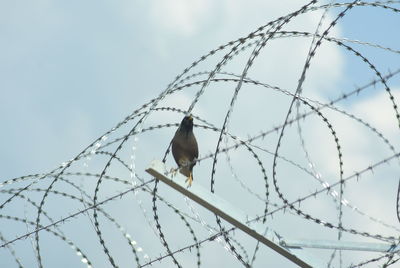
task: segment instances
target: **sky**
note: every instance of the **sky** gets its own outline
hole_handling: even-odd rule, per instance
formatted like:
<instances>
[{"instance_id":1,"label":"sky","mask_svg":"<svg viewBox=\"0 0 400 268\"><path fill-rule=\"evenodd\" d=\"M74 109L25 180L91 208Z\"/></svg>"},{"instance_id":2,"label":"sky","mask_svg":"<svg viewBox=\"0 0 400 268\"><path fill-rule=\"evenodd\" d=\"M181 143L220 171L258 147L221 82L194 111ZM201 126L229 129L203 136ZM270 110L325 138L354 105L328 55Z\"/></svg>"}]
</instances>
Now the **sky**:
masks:
<instances>
[{"instance_id":1,"label":"sky","mask_svg":"<svg viewBox=\"0 0 400 268\"><path fill-rule=\"evenodd\" d=\"M80 153L86 147L148 101L159 96L175 78L195 61L222 45L247 35L266 23L299 9L307 1L266 1L212 0L102 1L0 1L0 117L2 123L0 161L0 182L26 175L49 172ZM368 6L354 8L329 32L329 36L338 38L367 57L369 64L334 42L324 42L313 57L302 88L303 96L324 104L378 78L377 73L384 75L398 70L400 37L396 33L400 24L400 13L387 9ZM345 177L399 151L399 129L392 103L381 82L353 97L340 101L335 107L361 119L380 132L384 139L358 121L334 110L323 110L340 142ZM337 144L330 128L316 115L300 121L306 152L302 148L296 123L287 127L278 153L331 183L338 181L339 161ZM239 92L228 126L229 132L243 139L257 135L283 123L292 98L275 90L247 84ZM290 36L270 41L251 65L248 78L295 93L312 38ZM215 186L220 195L249 213L260 213L263 202L257 201L254 193L265 194L259 167L247 150L243 148L229 152L230 161L223 154L219 159ZM396 227L395 202L399 165L395 160L392 164L362 176L360 181L351 180L346 186L346 197L370 216ZM134 236L141 248L141 264L166 252L155 235L151 196L140 191L106 207L116 220ZM119 157L133 164L142 178L150 179L144 171L152 160L162 158L176 127L166 128L141 133L125 143ZM212 82L194 107L193 114L218 127L222 127L237 82ZM95 267L110 267L94 229L92 215L74 219L61 227L68 237L87 251ZM295 200L322 187L311 176L284 161L279 161L277 166L279 182L288 199ZM338 234L286 212L271 219L271 227L290 237L312 236L316 233L314 238L335 239ZM85 266L65 244L43 235L41 242L43 265L47 267ZM224 242L215 242L204 245L201 261L205 267L242 266L224 247ZM348 228L395 236L394 229L387 228L349 208L345 213L344 222ZM172 219L170 210L160 203L159 213L163 228L175 249L189 244L187 234L173 229L176 224L185 225L178 219ZM119 267L127 267L132 264L132 254L112 235L116 233L109 221L101 218L102 228ZM158 103L156 107L174 107L187 111L201 86L186 88L167 96ZM307 31L314 34L323 13L322 9L299 16L283 27L282 31ZM305 211L329 221L338 221L335 206L326 194L315 202L302 204ZM55 220L83 208L80 202L67 202L54 195L46 204L46 210ZM34 239L17 241L14 248L24 267L39 266L34 253ZM200 146L200 157L214 152L219 132L195 128ZM151 112L142 127L171 123L179 123L183 115L169 111ZM241 74L255 46L250 46L223 66L222 71ZM14 214L34 221L37 210L18 199L3 210L3 215ZM69 171L101 173L106 160L93 158L77 161ZM285 259L263 248L253 267L267 265L292 267ZM206 159L195 167L195 181L210 189L212 160ZM201 62L188 73L210 72L229 50L225 48ZM183 198L165 187L159 186L160 195L190 214L190 207ZM13 226L8 220L1 220L0 229L10 230L11 235L1 234L7 240L31 230L33 226ZM280 133L273 133L263 140L257 139L253 144L273 152L277 147ZM127 188L117 183L104 182L99 195L104 199ZM266 166L270 190L273 191L272 171L273 156L257 150ZM386 81L397 104L400 97L400 78L396 76ZM129 180L131 174L115 163L106 174ZM9 251L1 250L0 267L18 267ZM195 267L195 253L185 252L177 257L184 267ZM130 123L107 136L108 141L127 134L137 121L136 117ZM322 22L322 30L345 8L331 8ZM212 214L193 204L204 220L214 227L218 227ZM237 232L235 236L251 253L255 245L254 241ZM95 184L82 178L76 180L91 196L94 192ZM209 231L203 225L193 222L199 237L205 237ZM243 179L254 194L231 182L237 178ZM176 267L168 257L153 267ZM29 191L25 194L39 203L44 194ZM59 185L58 192L73 193L73 189ZM51 183L50 179L37 184L45 189ZM359 42L369 42L392 50L373 47ZM206 75L199 75L187 80L205 79ZM167 166L174 166L173 158L169 155ZM344 234L349 241L360 237ZM271 193L271 199L279 200L277 193ZM310 107L302 106L299 111L309 111ZM3 191L2 202L9 197ZM346 255L347 264L354 260ZM310 177L306 183L299 177ZM361 41L348 42L344 38ZM400 8L399 2L391 7ZM300 232L294 225L302 226ZM110 152L117 148L110 145ZM243 196L241 203L236 196ZM25 185L13 184L16 188Z\"/></svg>"}]
</instances>

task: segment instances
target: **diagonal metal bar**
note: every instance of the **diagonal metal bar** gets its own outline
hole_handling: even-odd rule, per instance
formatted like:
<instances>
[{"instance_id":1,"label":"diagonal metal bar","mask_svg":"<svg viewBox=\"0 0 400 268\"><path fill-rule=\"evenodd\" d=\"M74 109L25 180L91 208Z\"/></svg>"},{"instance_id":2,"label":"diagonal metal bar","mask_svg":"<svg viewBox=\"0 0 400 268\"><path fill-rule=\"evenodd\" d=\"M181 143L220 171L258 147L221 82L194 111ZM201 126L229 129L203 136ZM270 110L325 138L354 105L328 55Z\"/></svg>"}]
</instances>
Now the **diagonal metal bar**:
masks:
<instances>
[{"instance_id":1,"label":"diagonal metal bar","mask_svg":"<svg viewBox=\"0 0 400 268\"><path fill-rule=\"evenodd\" d=\"M391 252L394 253L398 253L400 250L400 246L395 244L381 243L362 242L358 242L331 240L297 240L283 239L280 241L280 245L285 247L292 248L307 248L330 249L342 250L363 251L367 251L387 253Z\"/></svg>"},{"instance_id":2,"label":"diagonal metal bar","mask_svg":"<svg viewBox=\"0 0 400 268\"><path fill-rule=\"evenodd\" d=\"M270 229L265 230L266 226L256 223L249 225L247 215L233 206L225 200L213 194L201 186L195 183L189 188L186 187L185 180L186 178L178 172L173 178L168 174L166 167L160 160L154 160L146 171L155 177L191 199L222 218L228 222L254 238L278 253L301 267L323 267L323 265L314 258L309 256L301 249L297 248L291 249L283 247L280 243L280 238Z\"/></svg>"}]
</instances>

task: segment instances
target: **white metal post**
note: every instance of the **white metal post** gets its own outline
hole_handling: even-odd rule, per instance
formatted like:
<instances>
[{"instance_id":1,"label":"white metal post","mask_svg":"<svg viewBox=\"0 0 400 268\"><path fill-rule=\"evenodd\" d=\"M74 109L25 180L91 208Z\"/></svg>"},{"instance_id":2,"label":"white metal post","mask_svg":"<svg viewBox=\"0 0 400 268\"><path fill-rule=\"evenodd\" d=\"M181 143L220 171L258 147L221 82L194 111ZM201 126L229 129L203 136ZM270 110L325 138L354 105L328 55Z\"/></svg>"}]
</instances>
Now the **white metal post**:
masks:
<instances>
[{"instance_id":1,"label":"white metal post","mask_svg":"<svg viewBox=\"0 0 400 268\"><path fill-rule=\"evenodd\" d=\"M389 252L396 253L400 251L400 246L386 243L377 243L322 240L296 240L286 239L280 236L278 237L275 232L269 229L265 232L266 226L256 222L250 225L248 216L237 208L233 206L225 200L212 193L201 186L195 183L188 189L185 182L186 178L178 172L172 178L162 161L154 160L146 171L150 174L214 213L224 219L231 224L251 236L301 267L324 267L317 258L311 256L304 252L303 248L333 249L340 250L375 251L376 252Z\"/></svg>"},{"instance_id":2,"label":"white metal post","mask_svg":"<svg viewBox=\"0 0 400 268\"><path fill-rule=\"evenodd\" d=\"M173 178L169 175L165 166L161 161L155 160L146 171L155 177L191 199L214 213L233 225L259 241L293 262L302 267L324 267L319 263L317 263L316 259L309 256L297 248L298 249L292 249L286 248L280 245L280 239L271 230L267 230L266 234L264 235L266 227L257 223L252 224L251 227L247 224L248 220L246 214L240 211L221 198L213 194L199 185L195 183L188 189L185 183L185 177L178 172L176 174Z\"/></svg>"}]
</instances>

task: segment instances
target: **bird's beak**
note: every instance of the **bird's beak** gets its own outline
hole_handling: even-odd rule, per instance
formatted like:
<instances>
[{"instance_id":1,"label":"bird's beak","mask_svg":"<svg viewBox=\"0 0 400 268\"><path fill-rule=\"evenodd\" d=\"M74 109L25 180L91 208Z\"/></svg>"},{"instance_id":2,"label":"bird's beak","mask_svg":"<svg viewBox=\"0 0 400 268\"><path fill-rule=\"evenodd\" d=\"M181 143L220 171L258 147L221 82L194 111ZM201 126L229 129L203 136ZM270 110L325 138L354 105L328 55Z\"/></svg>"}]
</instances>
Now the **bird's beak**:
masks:
<instances>
[{"instance_id":1,"label":"bird's beak","mask_svg":"<svg viewBox=\"0 0 400 268\"><path fill-rule=\"evenodd\" d=\"M188 119L191 121L193 121L193 117L190 115Z\"/></svg>"}]
</instances>

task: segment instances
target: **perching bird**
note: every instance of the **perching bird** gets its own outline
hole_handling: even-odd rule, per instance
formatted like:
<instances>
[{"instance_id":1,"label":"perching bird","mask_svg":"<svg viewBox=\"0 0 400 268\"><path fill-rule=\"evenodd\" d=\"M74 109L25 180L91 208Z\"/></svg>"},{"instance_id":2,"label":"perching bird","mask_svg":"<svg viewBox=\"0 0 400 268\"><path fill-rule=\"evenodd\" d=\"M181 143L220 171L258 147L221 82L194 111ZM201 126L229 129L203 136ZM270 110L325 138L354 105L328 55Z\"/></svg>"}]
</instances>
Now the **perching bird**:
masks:
<instances>
[{"instance_id":1,"label":"perching bird","mask_svg":"<svg viewBox=\"0 0 400 268\"><path fill-rule=\"evenodd\" d=\"M180 173L188 177L186 181L188 181L188 186L190 187L193 180L193 176L192 171L197 159L198 155L198 147L196 139L193 132L193 117L189 115L184 117L172 140L172 153L175 160L179 168Z\"/></svg>"}]
</instances>

